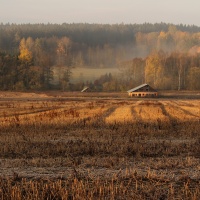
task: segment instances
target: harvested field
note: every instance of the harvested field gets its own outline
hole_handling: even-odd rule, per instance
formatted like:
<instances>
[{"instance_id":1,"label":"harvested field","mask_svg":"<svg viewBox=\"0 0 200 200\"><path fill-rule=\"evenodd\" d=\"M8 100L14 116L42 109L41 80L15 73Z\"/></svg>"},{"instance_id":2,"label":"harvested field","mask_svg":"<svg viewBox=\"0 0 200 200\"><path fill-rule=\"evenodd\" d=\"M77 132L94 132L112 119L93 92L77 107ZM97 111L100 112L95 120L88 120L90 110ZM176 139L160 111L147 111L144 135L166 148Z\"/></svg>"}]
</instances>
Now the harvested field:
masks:
<instances>
[{"instance_id":1,"label":"harvested field","mask_svg":"<svg viewBox=\"0 0 200 200\"><path fill-rule=\"evenodd\" d=\"M12 98L4 93L4 97L0 99L0 198L5 199L121 199L190 199L196 200L200 198L200 101L196 99L167 99L163 98L157 99L106 98L89 95L88 97L51 97L40 94L40 96L35 95L26 97L21 94L19 98Z\"/></svg>"},{"instance_id":2,"label":"harvested field","mask_svg":"<svg viewBox=\"0 0 200 200\"><path fill-rule=\"evenodd\" d=\"M105 122L108 123L122 123L133 122L134 118L133 117L132 110L132 106L128 105L123 105L123 102L122 105L118 105L116 109L115 108L114 112L110 113L110 115L105 118Z\"/></svg>"}]
</instances>

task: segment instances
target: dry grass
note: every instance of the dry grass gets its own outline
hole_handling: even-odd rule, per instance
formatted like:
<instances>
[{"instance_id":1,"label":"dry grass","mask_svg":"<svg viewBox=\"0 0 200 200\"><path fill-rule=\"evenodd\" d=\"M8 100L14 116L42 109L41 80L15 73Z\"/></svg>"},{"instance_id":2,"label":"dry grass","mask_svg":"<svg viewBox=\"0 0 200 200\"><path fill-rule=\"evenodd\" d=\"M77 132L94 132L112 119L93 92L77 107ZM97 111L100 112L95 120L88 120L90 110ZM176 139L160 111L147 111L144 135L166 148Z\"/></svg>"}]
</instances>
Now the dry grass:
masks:
<instances>
[{"instance_id":1,"label":"dry grass","mask_svg":"<svg viewBox=\"0 0 200 200\"><path fill-rule=\"evenodd\" d=\"M133 122L134 120L133 114L132 112L132 108L134 104L134 103L129 104L128 102L120 102L120 103L116 105L116 109L105 118L105 122L110 124L117 123L122 123Z\"/></svg>"},{"instance_id":2,"label":"dry grass","mask_svg":"<svg viewBox=\"0 0 200 200\"><path fill-rule=\"evenodd\" d=\"M44 99L26 99L0 100L0 107L0 199L7 199L91 199L191 199L195 200L200 199L200 137L199 133L200 127L199 100L171 100L161 99L131 100L95 98L91 99L82 97L75 99L58 98Z\"/></svg>"},{"instance_id":3,"label":"dry grass","mask_svg":"<svg viewBox=\"0 0 200 200\"><path fill-rule=\"evenodd\" d=\"M163 110L163 104L159 101L142 101L138 103L138 104L135 108L135 110L138 116L140 116L141 120L145 122L150 122L152 123L160 121L168 123L169 121L169 119L165 112Z\"/></svg>"}]
</instances>

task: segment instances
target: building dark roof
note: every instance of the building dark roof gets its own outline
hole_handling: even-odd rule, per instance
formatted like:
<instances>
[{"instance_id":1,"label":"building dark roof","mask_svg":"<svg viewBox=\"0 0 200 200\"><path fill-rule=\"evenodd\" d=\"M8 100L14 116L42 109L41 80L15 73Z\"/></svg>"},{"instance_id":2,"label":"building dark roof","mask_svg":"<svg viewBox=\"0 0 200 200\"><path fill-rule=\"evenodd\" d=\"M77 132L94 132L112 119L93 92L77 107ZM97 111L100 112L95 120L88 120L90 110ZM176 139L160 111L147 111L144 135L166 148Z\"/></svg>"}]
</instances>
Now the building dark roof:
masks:
<instances>
[{"instance_id":1,"label":"building dark roof","mask_svg":"<svg viewBox=\"0 0 200 200\"><path fill-rule=\"evenodd\" d=\"M149 85L145 83L146 84L143 84L134 88L127 91L128 93L136 91L141 88L144 88L142 87Z\"/></svg>"},{"instance_id":2,"label":"building dark roof","mask_svg":"<svg viewBox=\"0 0 200 200\"><path fill-rule=\"evenodd\" d=\"M89 88L90 87L85 87L80 91L83 92L84 92L88 90Z\"/></svg>"}]
</instances>

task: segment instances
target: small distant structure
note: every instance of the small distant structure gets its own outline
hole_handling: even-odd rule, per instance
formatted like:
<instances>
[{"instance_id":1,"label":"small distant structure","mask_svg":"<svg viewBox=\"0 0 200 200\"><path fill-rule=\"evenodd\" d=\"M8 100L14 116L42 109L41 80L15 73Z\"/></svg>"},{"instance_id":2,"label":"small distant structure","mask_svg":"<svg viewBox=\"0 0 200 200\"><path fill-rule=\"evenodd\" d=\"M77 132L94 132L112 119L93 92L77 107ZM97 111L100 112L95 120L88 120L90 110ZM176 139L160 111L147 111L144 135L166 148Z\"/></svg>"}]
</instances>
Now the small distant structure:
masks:
<instances>
[{"instance_id":1,"label":"small distant structure","mask_svg":"<svg viewBox=\"0 0 200 200\"><path fill-rule=\"evenodd\" d=\"M87 87L85 87L80 91L83 92L90 92L91 91L89 87L85 86Z\"/></svg>"},{"instance_id":2,"label":"small distant structure","mask_svg":"<svg viewBox=\"0 0 200 200\"><path fill-rule=\"evenodd\" d=\"M129 96L132 97L154 97L158 96L158 92L149 85L145 83L145 84L140 85L134 88L127 91Z\"/></svg>"}]
</instances>

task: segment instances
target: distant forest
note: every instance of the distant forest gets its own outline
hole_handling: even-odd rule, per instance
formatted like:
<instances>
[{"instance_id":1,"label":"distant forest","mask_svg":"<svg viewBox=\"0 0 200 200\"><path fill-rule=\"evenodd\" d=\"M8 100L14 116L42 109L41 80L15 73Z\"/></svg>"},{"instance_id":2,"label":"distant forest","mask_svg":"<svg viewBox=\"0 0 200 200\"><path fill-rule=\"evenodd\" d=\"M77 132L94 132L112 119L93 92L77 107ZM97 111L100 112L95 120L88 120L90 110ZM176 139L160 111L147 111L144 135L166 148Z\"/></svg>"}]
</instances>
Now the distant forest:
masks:
<instances>
[{"instance_id":1,"label":"distant forest","mask_svg":"<svg viewBox=\"0 0 200 200\"><path fill-rule=\"evenodd\" d=\"M67 91L81 90L85 85L89 86L95 91L124 91L143 83L147 83L156 88L162 90L200 90L200 27L195 26L177 25L163 23L151 24L147 23L143 24L116 24L112 25L104 24L67 24L0 24L0 90L13 90L18 91L55 89ZM105 74L93 82L86 81L73 84L70 81L73 67L92 68L119 68L119 75ZM54 80L55 76L55 68L58 73L58 82L55 84Z\"/></svg>"}]
</instances>

